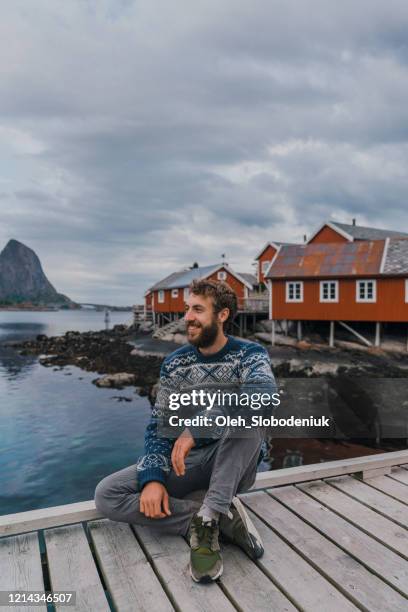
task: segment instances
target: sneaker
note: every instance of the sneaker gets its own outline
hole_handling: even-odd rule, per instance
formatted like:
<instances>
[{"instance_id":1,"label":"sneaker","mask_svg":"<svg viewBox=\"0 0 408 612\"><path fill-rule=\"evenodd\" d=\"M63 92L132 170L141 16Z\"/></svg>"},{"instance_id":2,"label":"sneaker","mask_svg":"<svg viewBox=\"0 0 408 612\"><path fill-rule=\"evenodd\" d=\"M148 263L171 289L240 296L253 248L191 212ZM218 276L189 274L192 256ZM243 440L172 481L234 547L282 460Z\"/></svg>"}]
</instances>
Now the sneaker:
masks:
<instances>
[{"instance_id":1,"label":"sneaker","mask_svg":"<svg viewBox=\"0 0 408 612\"><path fill-rule=\"evenodd\" d=\"M219 530L218 524L215 520L203 523L202 518L195 515L191 521L189 534L191 551L190 556L190 572L192 579L196 582L211 582L216 580L221 576L223 569L223 564L218 540Z\"/></svg>"},{"instance_id":2,"label":"sneaker","mask_svg":"<svg viewBox=\"0 0 408 612\"><path fill-rule=\"evenodd\" d=\"M231 503L230 514L233 517L231 518L221 514L219 526L221 534L229 541L239 546L253 560L260 558L264 554L264 550L261 538L259 534L240 500L235 496Z\"/></svg>"}]
</instances>

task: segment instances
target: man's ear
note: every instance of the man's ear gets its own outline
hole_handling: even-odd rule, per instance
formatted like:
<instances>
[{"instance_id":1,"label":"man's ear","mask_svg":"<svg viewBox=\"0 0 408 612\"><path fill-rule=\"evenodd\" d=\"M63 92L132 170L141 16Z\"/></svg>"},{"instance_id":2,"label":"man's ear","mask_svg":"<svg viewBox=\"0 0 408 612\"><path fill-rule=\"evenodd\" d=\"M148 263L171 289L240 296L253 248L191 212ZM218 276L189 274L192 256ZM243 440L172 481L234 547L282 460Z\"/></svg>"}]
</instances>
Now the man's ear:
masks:
<instances>
[{"instance_id":1,"label":"man's ear","mask_svg":"<svg viewBox=\"0 0 408 612\"><path fill-rule=\"evenodd\" d=\"M230 312L229 308L225 308L218 312L218 318L219 322L224 323L228 318L230 314Z\"/></svg>"}]
</instances>

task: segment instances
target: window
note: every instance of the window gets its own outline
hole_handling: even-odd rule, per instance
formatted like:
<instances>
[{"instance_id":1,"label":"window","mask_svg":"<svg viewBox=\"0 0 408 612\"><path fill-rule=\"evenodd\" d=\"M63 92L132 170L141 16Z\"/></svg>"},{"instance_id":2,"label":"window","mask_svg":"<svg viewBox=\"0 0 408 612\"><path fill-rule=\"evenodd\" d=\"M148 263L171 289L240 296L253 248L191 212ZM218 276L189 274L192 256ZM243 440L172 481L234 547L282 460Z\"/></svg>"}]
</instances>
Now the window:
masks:
<instances>
[{"instance_id":1,"label":"window","mask_svg":"<svg viewBox=\"0 0 408 612\"><path fill-rule=\"evenodd\" d=\"M356 283L356 302L376 302L376 280L357 280Z\"/></svg>"},{"instance_id":2,"label":"window","mask_svg":"<svg viewBox=\"0 0 408 612\"><path fill-rule=\"evenodd\" d=\"M171 293L171 297L173 298L177 298L178 296L178 289L172 289Z\"/></svg>"},{"instance_id":3,"label":"window","mask_svg":"<svg viewBox=\"0 0 408 612\"><path fill-rule=\"evenodd\" d=\"M164 301L164 290L159 290L158 293L158 301L159 303L163 303Z\"/></svg>"},{"instance_id":4,"label":"window","mask_svg":"<svg viewBox=\"0 0 408 612\"><path fill-rule=\"evenodd\" d=\"M286 302L303 302L303 281L297 281L295 282L286 282Z\"/></svg>"},{"instance_id":5,"label":"window","mask_svg":"<svg viewBox=\"0 0 408 612\"><path fill-rule=\"evenodd\" d=\"M219 271L217 274L217 279L223 281L225 281L227 278L227 273L224 271Z\"/></svg>"},{"instance_id":6,"label":"window","mask_svg":"<svg viewBox=\"0 0 408 612\"><path fill-rule=\"evenodd\" d=\"M261 264L261 270L264 275L266 273L269 266L271 262L269 261L263 261Z\"/></svg>"},{"instance_id":7,"label":"window","mask_svg":"<svg viewBox=\"0 0 408 612\"><path fill-rule=\"evenodd\" d=\"M339 296L338 281L320 281L320 302L339 302Z\"/></svg>"},{"instance_id":8,"label":"window","mask_svg":"<svg viewBox=\"0 0 408 612\"><path fill-rule=\"evenodd\" d=\"M189 287L185 287L183 293L184 301L187 301L189 297L190 293Z\"/></svg>"}]
</instances>

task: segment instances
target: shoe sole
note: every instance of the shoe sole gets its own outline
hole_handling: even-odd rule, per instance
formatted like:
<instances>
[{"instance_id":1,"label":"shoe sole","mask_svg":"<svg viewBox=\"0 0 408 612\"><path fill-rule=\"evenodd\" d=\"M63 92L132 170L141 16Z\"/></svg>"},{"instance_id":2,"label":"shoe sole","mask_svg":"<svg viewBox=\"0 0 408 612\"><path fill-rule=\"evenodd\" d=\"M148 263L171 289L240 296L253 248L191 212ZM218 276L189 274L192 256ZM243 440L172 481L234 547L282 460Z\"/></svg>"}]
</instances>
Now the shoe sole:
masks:
<instances>
[{"instance_id":1,"label":"shoe sole","mask_svg":"<svg viewBox=\"0 0 408 612\"><path fill-rule=\"evenodd\" d=\"M261 537L255 526L250 518L247 513L242 503L237 496L232 499L232 504L238 512L240 517L244 524L253 547L253 557L256 559L260 558L264 553L264 550Z\"/></svg>"},{"instance_id":2,"label":"shoe sole","mask_svg":"<svg viewBox=\"0 0 408 612\"><path fill-rule=\"evenodd\" d=\"M200 578L196 578L193 574L192 570L191 565L191 563L189 567L190 571L190 575L193 580L197 583L210 583L215 581L222 575L223 571L223 564L221 564L221 567L219 571L216 575L216 576L212 577L208 575L205 575Z\"/></svg>"}]
</instances>

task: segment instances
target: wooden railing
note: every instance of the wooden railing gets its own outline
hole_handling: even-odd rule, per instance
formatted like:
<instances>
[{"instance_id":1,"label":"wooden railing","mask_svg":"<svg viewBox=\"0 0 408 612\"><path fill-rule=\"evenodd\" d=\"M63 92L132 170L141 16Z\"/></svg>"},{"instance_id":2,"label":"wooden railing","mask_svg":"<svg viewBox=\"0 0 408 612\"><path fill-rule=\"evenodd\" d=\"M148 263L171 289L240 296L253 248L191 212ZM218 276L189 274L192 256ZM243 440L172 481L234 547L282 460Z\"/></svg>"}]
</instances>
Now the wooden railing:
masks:
<instances>
[{"instance_id":1,"label":"wooden railing","mask_svg":"<svg viewBox=\"0 0 408 612\"><path fill-rule=\"evenodd\" d=\"M239 309L248 312L263 312L268 313L269 309L269 301L268 297L264 297L252 296L254 297L244 298L239 300Z\"/></svg>"}]
</instances>

